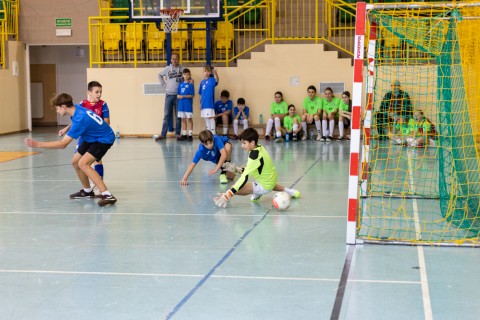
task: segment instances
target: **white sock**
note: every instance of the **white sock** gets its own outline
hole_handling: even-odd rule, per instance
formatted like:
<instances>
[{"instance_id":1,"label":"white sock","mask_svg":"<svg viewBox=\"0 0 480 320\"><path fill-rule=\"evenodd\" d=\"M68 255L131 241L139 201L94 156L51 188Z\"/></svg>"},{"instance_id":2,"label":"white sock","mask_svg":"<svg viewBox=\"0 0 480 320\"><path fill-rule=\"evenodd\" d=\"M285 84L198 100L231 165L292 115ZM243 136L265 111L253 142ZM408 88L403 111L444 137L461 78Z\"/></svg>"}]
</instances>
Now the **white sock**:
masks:
<instances>
[{"instance_id":1,"label":"white sock","mask_svg":"<svg viewBox=\"0 0 480 320\"><path fill-rule=\"evenodd\" d=\"M306 122L301 122L302 128L304 132L307 132L307 126Z\"/></svg>"},{"instance_id":2,"label":"white sock","mask_svg":"<svg viewBox=\"0 0 480 320\"><path fill-rule=\"evenodd\" d=\"M298 127L298 124L293 124L292 130L293 128L293 134L295 134L295 133L298 129L299 125Z\"/></svg>"},{"instance_id":3,"label":"white sock","mask_svg":"<svg viewBox=\"0 0 480 320\"><path fill-rule=\"evenodd\" d=\"M338 124L339 128L339 134L340 138L344 136L344 127L343 118L341 121L340 119Z\"/></svg>"},{"instance_id":4,"label":"white sock","mask_svg":"<svg viewBox=\"0 0 480 320\"><path fill-rule=\"evenodd\" d=\"M235 119L233 122L233 124L234 134L238 136L238 119Z\"/></svg>"},{"instance_id":5,"label":"white sock","mask_svg":"<svg viewBox=\"0 0 480 320\"><path fill-rule=\"evenodd\" d=\"M215 118L209 118L208 120L210 121L210 125L212 133L215 134L216 132L216 127Z\"/></svg>"},{"instance_id":6,"label":"white sock","mask_svg":"<svg viewBox=\"0 0 480 320\"><path fill-rule=\"evenodd\" d=\"M315 123L316 128L318 133L321 133L321 122L320 120L316 120Z\"/></svg>"},{"instance_id":7,"label":"white sock","mask_svg":"<svg viewBox=\"0 0 480 320\"><path fill-rule=\"evenodd\" d=\"M244 119L243 122L243 128L244 130L248 128L248 120Z\"/></svg>"},{"instance_id":8,"label":"white sock","mask_svg":"<svg viewBox=\"0 0 480 320\"><path fill-rule=\"evenodd\" d=\"M286 187L284 189L285 193L286 192L291 196L295 195L294 194L294 190L292 189L290 189Z\"/></svg>"},{"instance_id":9,"label":"white sock","mask_svg":"<svg viewBox=\"0 0 480 320\"><path fill-rule=\"evenodd\" d=\"M87 193L88 193L92 192L93 188L83 188L83 190Z\"/></svg>"},{"instance_id":10,"label":"white sock","mask_svg":"<svg viewBox=\"0 0 480 320\"><path fill-rule=\"evenodd\" d=\"M107 190L103 192L102 191L102 195L112 196L111 195L111 193Z\"/></svg>"},{"instance_id":11,"label":"white sock","mask_svg":"<svg viewBox=\"0 0 480 320\"><path fill-rule=\"evenodd\" d=\"M223 125L223 135L227 135L228 133L228 125Z\"/></svg>"},{"instance_id":12,"label":"white sock","mask_svg":"<svg viewBox=\"0 0 480 320\"><path fill-rule=\"evenodd\" d=\"M187 133L187 131L186 130L182 130L182 134L184 137Z\"/></svg>"},{"instance_id":13,"label":"white sock","mask_svg":"<svg viewBox=\"0 0 480 320\"><path fill-rule=\"evenodd\" d=\"M277 117L276 116L274 120L275 124L275 129L277 132L280 131L281 125L280 119Z\"/></svg>"},{"instance_id":14,"label":"white sock","mask_svg":"<svg viewBox=\"0 0 480 320\"><path fill-rule=\"evenodd\" d=\"M276 131L276 136L277 138L281 138L282 134L281 131Z\"/></svg>"},{"instance_id":15,"label":"white sock","mask_svg":"<svg viewBox=\"0 0 480 320\"><path fill-rule=\"evenodd\" d=\"M193 130L189 130L188 132L189 136L192 136L193 134Z\"/></svg>"},{"instance_id":16,"label":"white sock","mask_svg":"<svg viewBox=\"0 0 480 320\"><path fill-rule=\"evenodd\" d=\"M270 135L271 130L272 130L273 125L273 121L270 117L270 119L268 119L266 127L266 135Z\"/></svg>"},{"instance_id":17,"label":"white sock","mask_svg":"<svg viewBox=\"0 0 480 320\"><path fill-rule=\"evenodd\" d=\"M330 136L333 136L335 123L335 120L330 120L329 127L329 132Z\"/></svg>"},{"instance_id":18,"label":"white sock","mask_svg":"<svg viewBox=\"0 0 480 320\"><path fill-rule=\"evenodd\" d=\"M327 120L322 120L323 134L323 136L326 136L324 137L328 136Z\"/></svg>"}]
</instances>

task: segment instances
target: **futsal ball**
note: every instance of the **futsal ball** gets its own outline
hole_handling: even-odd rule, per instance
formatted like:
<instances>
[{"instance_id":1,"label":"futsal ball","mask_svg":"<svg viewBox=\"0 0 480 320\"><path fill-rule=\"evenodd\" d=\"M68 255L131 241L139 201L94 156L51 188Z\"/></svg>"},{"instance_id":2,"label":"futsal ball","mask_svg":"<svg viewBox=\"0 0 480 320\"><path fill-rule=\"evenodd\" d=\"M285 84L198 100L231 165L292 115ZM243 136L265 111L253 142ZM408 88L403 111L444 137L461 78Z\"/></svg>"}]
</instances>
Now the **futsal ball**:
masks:
<instances>
[{"instance_id":1,"label":"futsal ball","mask_svg":"<svg viewBox=\"0 0 480 320\"><path fill-rule=\"evenodd\" d=\"M277 209L280 210L284 210L288 209L291 203L291 199L290 195L286 192L278 192L274 194L272 201L273 206Z\"/></svg>"}]
</instances>

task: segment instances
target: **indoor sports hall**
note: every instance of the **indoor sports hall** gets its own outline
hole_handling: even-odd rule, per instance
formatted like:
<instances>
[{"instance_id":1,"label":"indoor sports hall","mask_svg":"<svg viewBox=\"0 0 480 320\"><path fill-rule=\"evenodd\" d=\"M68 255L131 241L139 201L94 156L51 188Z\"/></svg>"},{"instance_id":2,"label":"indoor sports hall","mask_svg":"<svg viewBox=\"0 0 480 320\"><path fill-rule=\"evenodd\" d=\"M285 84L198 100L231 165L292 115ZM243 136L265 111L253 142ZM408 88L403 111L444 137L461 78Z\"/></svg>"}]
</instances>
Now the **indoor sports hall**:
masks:
<instances>
[{"instance_id":1,"label":"indoor sports hall","mask_svg":"<svg viewBox=\"0 0 480 320\"><path fill-rule=\"evenodd\" d=\"M338 0L210 0L43 0L0 0L0 320L65 320L180 319L184 320L397 319L478 319L480 287L479 275L480 155L480 72L480 3L472 0L448 2L362 2ZM250 109L249 125L259 131L259 144L265 147L275 163L279 183L302 192L285 211L273 208L274 191L255 202L236 194L223 209L216 206L213 199L234 185L220 183L219 174L208 175L214 164L200 160L184 187L180 183L200 144L198 133L206 127L198 109L193 112L193 141L179 141L172 130L160 140L168 93L158 77L172 62L172 53L178 54L180 65L190 69L196 93L192 104L200 106L199 87L206 78L205 65L213 66L218 78L215 97L227 89L234 104L242 97ZM65 91L77 102L87 98L87 83L94 80L102 84L102 100L108 102L115 141L103 159L106 185L118 201L114 205L98 206L98 199L69 199L82 187L72 167L75 142L62 149L28 148L25 140L60 141L59 132L72 120L58 115L50 103L51 97ZM335 125L335 130L326 130L332 141L317 141L314 123L307 126L306 140L264 139L272 104L278 93L302 115L311 85L322 102L322 127ZM338 109L329 120L327 104L344 96L345 91L352 95L346 111L352 116L342 139ZM231 124L227 131L232 147L232 162L242 167L249 156L234 137Z\"/></svg>"},{"instance_id":2,"label":"indoor sports hall","mask_svg":"<svg viewBox=\"0 0 480 320\"><path fill-rule=\"evenodd\" d=\"M116 141L104 160L106 181L119 202L114 206L100 208L93 199L70 200L68 196L81 188L70 164L73 146L65 150L32 150L22 146L27 133L0 136L1 237L0 308L4 319L383 319L476 319L478 305L475 301L479 280L477 276L478 250L473 248L396 246L368 244L345 245L349 156L349 142L298 141L279 144L262 140L276 164L280 183L299 189L302 193L286 212L272 208L272 194L266 195L255 205L246 197L235 196L226 209L216 208L212 198L229 187L218 183L218 174L209 178L207 174L212 165L202 161L190 177L188 186L182 187L178 184L199 142L177 142L174 138L159 144L150 139L122 138ZM233 162L240 164L247 159L239 141L233 141ZM40 129L31 133L36 139L56 139L56 130ZM395 145L395 152L411 152Z\"/></svg>"}]
</instances>

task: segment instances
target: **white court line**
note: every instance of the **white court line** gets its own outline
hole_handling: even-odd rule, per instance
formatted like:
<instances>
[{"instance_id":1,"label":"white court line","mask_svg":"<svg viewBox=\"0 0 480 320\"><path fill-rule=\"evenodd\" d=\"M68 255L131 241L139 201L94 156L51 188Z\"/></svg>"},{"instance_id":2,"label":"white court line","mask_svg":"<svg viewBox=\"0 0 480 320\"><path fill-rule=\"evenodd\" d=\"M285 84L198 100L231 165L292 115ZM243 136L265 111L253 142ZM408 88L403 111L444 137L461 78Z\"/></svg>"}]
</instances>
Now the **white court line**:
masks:
<instances>
[{"instance_id":1,"label":"white court line","mask_svg":"<svg viewBox=\"0 0 480 320\"><path fill-rule=\"evenodd\" d=\"M14 270L0 269L0 274L9 274L13 273L26 274L46 274L69 275L82 275L105 276L115 276L138 277L157 277L176 278L180 277L191 278L203 278L205 275L195 274L181 274L159 273L133 273L111 272L96 272L74 271L50 270ZM263 280L288 281L315 281L334 282L338 282L339 278L325 278L303 277L284 277L262 276L250 276L228 275L212 275L211 278L224 279L240 279ZM409 284L417 285L421 283L420 281L405 281L383 280L349 280L349 282L362 283L396 284L404 284L411 285Z\"/></svg>"},{"instance_id":2,"label":"white court line","mask_svg":"<svg viewBox=\"0 0 480 320\"><path fill-rule=\"evenodd\" d=\"M217 217L216 213L207 214L193 213L161 213L129 212L122 213L116 212L37 212L25 212L3 211L5 212L0 212L0 216L6 214L29 215L42 215L46 216L51 215L67 215L65 216L74 215L91 215L95 216L100 215L125 216L131 215L140 216L206 216ZM274 214L270 214L269 217L281 217L286 216L289 218L307 218L346 219L346 216L333 216L311 215L292 215ZM228 217L250 217L263 216L263 214L239 214L229 213Z\"/></svg>"},{"instance_id":3,"label":"white court line","mask_svg":"<svg viewBox=\"0 0 480 320\"><path fill-rule=\"evenodd\" d=\"M424 255L423 246L417 246L418 257L421 282L422 292L424 311L424 316L426 320L433 319L433 316L429 291L425 259ZM421 241L421 235L418 212L418 208L417 201L413 197L412 202L415 223L416 239ZM410 186L411 191L415 194L416 192L413 175L413 169L411 155L411 150L407 150L408 170Z\"/></svg>"}]
</instances>

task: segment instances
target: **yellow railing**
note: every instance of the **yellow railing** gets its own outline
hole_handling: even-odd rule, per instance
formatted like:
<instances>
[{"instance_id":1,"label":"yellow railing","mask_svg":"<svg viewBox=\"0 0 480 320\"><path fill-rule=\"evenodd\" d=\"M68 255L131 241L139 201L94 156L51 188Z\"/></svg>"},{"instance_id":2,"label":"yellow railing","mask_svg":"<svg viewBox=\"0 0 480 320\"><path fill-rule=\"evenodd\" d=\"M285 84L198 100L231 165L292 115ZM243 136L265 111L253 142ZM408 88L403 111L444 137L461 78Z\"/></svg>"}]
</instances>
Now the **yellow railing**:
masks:
<instances>
[{"instance_id":1,"label":"yellow railing","mask_svg":"<svg viewBox=\"0 0 480 320\"><path fill-rule=\"evenodd\" d=\"M0 64L4 70L7 64L5 50L6 52L6 42L10 35L11 36L18 40L18 32L19 0L14 1L6 0L2 0L0 3Z\"/></svg>"},{"instance_id":2,"label":"yellow railing","mask_svg":"<svg viewBox=\"0 0 480 320\"><path fill-rule=\"evenodd\" d=\"M301 0L297 1L285 0L246 0L242 5L234 6L224 6L223 23L229 23L233 25L233 34L227 34L226 42L232 41L233 46L232 50L225 49L221 50L217 48L216 32L212 31L212 62L219 64L231 65L239 58L248 57L251 52L267 43L283 43L287 42L306 43L324 43L333 48L343 52L345 56L353 56L354 17L355 5L341 0ZM90 67L100 67L108 65L130 65L136 67L143 65L165 63L166 55L162 49L155 52L149 49L149 24L145 22L138 22L143 30L141 47L127 52L125 48L126 42L126 31L132 23L128 21L128 9L110 8L103 6L99 17L90 17L89 21L90 47ZM174 50L182 55L182 63L206 63L205 49L199 53L193 51L193 22L182 24L181 28L188 29L182 35L173 33L172 36L179 37L187 41L187 46ZM111 23L120 26L119 40L121 44L118 50L106 50L104 44L105 31ZM118 16L119 12L125 11L125 15ZM98 0L104 4L105 0ZM111 15L114 10L116 15Z\"/></svg>"}]
</instances>

